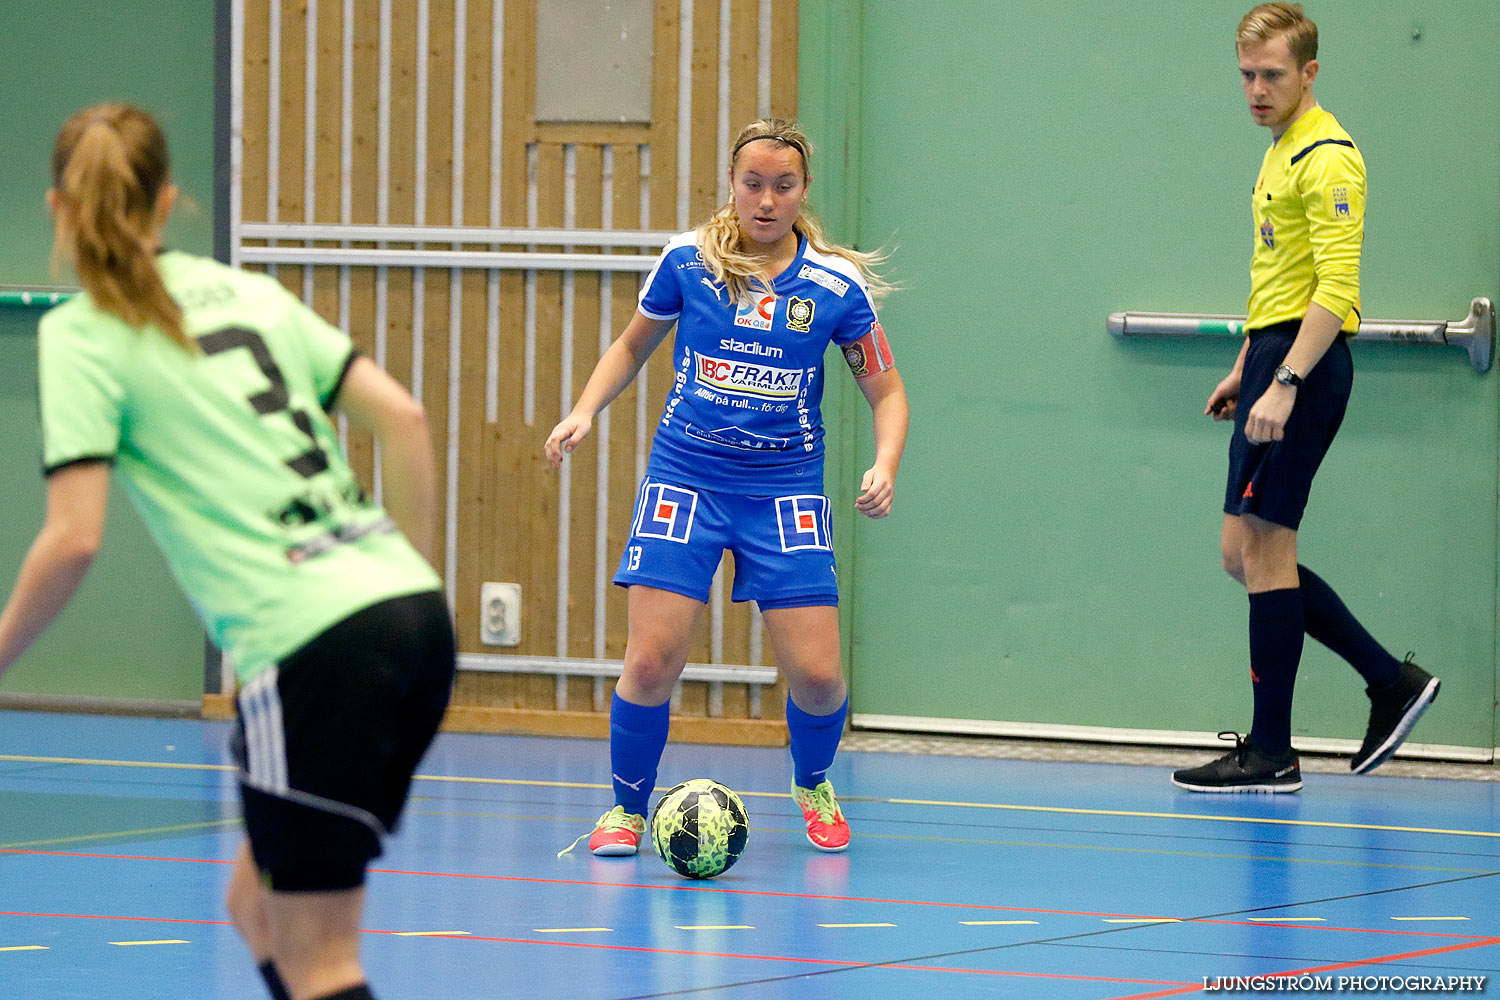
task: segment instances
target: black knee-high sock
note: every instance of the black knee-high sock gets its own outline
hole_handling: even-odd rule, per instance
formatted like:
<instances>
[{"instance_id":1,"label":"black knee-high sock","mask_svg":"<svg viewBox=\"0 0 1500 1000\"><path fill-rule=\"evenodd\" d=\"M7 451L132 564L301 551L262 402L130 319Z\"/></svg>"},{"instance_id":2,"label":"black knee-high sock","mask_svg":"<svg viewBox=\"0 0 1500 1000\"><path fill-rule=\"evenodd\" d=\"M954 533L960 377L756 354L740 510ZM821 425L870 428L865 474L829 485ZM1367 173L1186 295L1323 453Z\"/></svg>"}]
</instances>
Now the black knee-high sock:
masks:
<instances>
[{"instance_id":1,"label":"black knee-high sock","mask_svg":"<svg viewBox=\"0 0 1500 1000\"><path fill-rule=\"evenodd\" d=\"M1250 737L1258 747L1271 754L1280 754L1290 749L1291 712L1293 691L1302 648L1305 625L1302 594L1298 587L1249 594L1249 645L1255 709Z\"/></svg>"},{"instance_id":2,"label":"black knee-high sock","mask_svg":"<svg viewBox=\"0 0 1500 1000\"><path fill-rule=\"evenodd\" d=\"M1385 687L1399 678L1399 662L1373 638L1352 614L1329 585L1309 569L1299 564L1298 571L1301 588L1307 634L1349 662L1365 680L1369 687Z\"/></svg>"},{"instance_id":3,"label":"black knee-high sock","mask_svg":"<svg viewBox=\"0 0 1500 1000\"><path fill-rule=\"evenodd\" d=\"M367 984L361 983L355 986L350 987L333 994L328 994L317 1000L375 1000L374 996Z\"/></svg>"},{"instance_id":4,"label":"black knee-high sock","mask_svg":"<svg viewBox=\"0 0 1500 1000\"><path fill-rule=\"evenodd\" d=\"M268 960L258 966L259 971L273 1000L291 1000L290 994L280 976L273 962Z\"/></svg>"}]
</instances>

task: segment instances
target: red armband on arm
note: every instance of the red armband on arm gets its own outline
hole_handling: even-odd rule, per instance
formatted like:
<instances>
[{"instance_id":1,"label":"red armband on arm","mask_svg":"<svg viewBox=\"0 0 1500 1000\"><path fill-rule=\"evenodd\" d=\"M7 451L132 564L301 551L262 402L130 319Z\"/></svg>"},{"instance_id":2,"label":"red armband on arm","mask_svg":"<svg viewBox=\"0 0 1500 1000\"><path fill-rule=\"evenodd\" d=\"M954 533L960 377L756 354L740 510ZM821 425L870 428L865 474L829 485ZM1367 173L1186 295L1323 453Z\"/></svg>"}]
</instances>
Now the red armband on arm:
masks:
<instances>
[{"instance_id":1,"label":"red armband on arm","mask_svg":"<svg viewBox=\"0 0 1500 1000\"><path fill-rule=\"evenodd\" d=\"M871 325L869 332L862 337L841 347L846 361L855 379L860 380L871 377L894 367L893 355L879 320L874 320Z\"/></svg>"}]
</instances>

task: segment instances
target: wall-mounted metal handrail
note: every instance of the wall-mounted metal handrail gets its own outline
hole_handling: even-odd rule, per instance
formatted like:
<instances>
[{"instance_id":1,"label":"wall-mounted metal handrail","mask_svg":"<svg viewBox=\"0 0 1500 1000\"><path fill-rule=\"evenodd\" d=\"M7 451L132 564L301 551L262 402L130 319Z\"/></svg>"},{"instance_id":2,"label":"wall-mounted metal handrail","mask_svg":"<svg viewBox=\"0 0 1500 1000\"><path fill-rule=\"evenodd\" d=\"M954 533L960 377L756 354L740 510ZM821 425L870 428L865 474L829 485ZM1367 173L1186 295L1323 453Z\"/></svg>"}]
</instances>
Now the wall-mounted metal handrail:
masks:
<instances>
[{"instance_id":1,"label":"wall-mounted metal handrail","mask_svg":"<svg viewBox=\"0 0 1500 1000\"><path fill-rule=\"evenodd\" d=\"M21 308L49 308L62 302L77 294L77 289L49 287L0 287L0 307Z\"/></svg>"},{"instance_id":2,"label":"wall-mounted metal handrail","mask_svg":"<svg viewBox=\"0 0 1500 1000\"><path fill-rule=\"evenodd\" d=\"M530 657L495 654L459 653L458 666L461 670L501 673L550 674L563 676L620 677L622 667L620 660L549 657ZM739 683L755 685L776 683L779 668L772 666L688 663L681 674L682 680Z\"/></svg>"},{"instance_id":3,"label":"wall-mounted metal handrail","mask_svg":"<svg viewBox=\"0 0 1500 1000\"><path fill-rule=\"evenodd\" d=\"M655 267L657 255L580 253L535 253L500 251L426 250L277 246L243 246L239 252L239 259L246 263L404 267L560 271L623 271L646 272Z\"/></svg>"},{"instance_id":4,"label":"wall-mounted metal handrail","mask_svg":"<svg viewBox=\"0 0 1500 1000\"><path fill-rule=\"evenodd\" d=\"M281 240L513 245L562 245L661 248L677 234L671 231L558 228L434 226L300 223L247 223L238 227L241 239L264 239Z\"/></svg>"},{"instance_id":5,"label":"wall-mounted metal handrail","mask_svg":"<svg viewBox=\"0 0 1500 1000\"><path fill-rule=\"evenodd\" d=\"M1478 297L1472 300L1469 312L1462 320L1452 321L1362 320L1357 341L1439 344L1462 347L1467 351L1471 365L1476 372L1488 371L1492 363L1496 323L1494 303L1488 298ZM1246 317L1217 314L1193 314L1118 312L1110 314L1107 321L1108 332L1116 336L1239 336L1243 334Z\"/></svg>"}]
</instances>

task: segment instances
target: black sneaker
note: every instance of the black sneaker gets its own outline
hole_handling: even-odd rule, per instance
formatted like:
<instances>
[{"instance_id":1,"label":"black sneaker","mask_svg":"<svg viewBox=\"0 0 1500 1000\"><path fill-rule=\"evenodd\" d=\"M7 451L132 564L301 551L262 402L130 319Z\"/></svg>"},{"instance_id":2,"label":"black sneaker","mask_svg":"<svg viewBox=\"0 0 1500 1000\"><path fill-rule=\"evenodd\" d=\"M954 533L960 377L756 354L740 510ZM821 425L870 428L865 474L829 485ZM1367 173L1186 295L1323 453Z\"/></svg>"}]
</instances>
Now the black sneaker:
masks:
<instances>
[{"instance_id":1,"label":"black sneaker","mask_svg":"<svg viewBox=\"0 0 1500 1000\"><path fill-rule=\"evenodd\" d=\"M1387 760L1407 737L1419 719L1438 694L1441 682L1412 661L1413 654L1409 653L1401 664L1399 679L1382 689L1368 688L1366 692L1372 702L1367 731L1361 747L1349 765L1354 773L1368 773Z\"/></svg>"},{"instance_id":2,"label":"black sneaker","mask_svg":"<svg viewBox=\"0 0 1500 1000\"><path fill-rule=\"evenodd\" d=\"M1300 791L1302 784L1297 754L1290 749L1282 755L1272 756L1259 749L1248 736L1242 737L1231 731L1218 733L1220 739L1234 739L1235 747L1229 753L1203 766L1175 771L1171 779L1174 785L1194 792L1223 793L1287 793Z\"/></svg>"}]
</instances>

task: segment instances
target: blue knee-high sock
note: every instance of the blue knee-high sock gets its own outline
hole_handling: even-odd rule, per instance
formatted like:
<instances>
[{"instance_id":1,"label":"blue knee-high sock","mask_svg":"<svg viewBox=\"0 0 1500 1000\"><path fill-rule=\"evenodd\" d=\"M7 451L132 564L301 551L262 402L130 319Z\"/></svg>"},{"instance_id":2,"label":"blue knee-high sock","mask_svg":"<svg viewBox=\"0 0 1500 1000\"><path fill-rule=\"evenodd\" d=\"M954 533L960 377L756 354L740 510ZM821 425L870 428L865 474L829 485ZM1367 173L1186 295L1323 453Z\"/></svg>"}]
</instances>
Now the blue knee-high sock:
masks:
<instances>
[{"instance_id":1,"label":"blue knee-high sock","mask_svg":"<svg viewBox=\"0 0 1500 1000\"><path fill-rule=\"evenodd\" d=\"M645 815L648 801L655 785L658 766L667 741L670 719L670 703L654 706L641 706L628 701L615 692L612 699L610 714L610 750L613 784L616 801L626 813Z\"/></svg>"},{"instance_id":2,"label":"blue knee-high sock","mask_svg":"<svg viewBox=\"0 0 1500 1000\"><path fill-rule=\"evenodd\" d=\"M1298 587L1249 594L1249 645L1254 698L1254 713L1250 736L1257 746L1272 755L1289 751L1293 691L1302 649L1305 624L1302 595Z\"/></svg>"},{"instance_id":3,"label":"blue knee-high sock","mask_svg":"<svg viewBox=\"0 0 1500 1000\"><path fill-rule=\"evenodd\" d=\"M1384 687L1399 679L1399 663L1356 619L1329 585L1309 569L1299 564L1298 571L1302 593L1307 634L1349 662L1371 687Z\"/></svg>"},{"instance_id":4,"label":"blue knee-high sock","mask_svg":"<svg viewBox=\"0 0 1500 1000\"><path fill-rule=\"evenodd\" d=\"M800 787L813 788L825 780L826 773L831 766L840 741L848 707L847 697L839 708L827 715L819 716L804 712L788 697L786 704L786 718L790 739L790 750L793 762L795 783Z\"/></svg>"}]
</instances>

